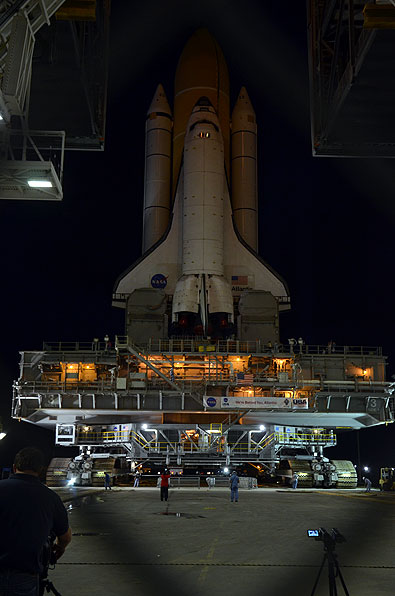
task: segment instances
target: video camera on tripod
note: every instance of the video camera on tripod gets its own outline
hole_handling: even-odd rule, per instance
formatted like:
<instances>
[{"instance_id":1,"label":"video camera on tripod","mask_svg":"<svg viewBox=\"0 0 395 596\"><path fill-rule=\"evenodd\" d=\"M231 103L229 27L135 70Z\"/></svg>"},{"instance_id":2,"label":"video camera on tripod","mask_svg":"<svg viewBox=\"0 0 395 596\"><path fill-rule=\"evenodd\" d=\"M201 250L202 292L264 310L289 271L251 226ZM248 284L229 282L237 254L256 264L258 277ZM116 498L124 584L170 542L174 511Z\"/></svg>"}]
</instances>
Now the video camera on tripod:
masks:
<instances>
[{"instance_id":1,"label":"video camera on tripod","mask_svg":"<svg viewBox=\"0 0 395 596\"><path fill-rule=\"evenodd\" d=\"M334 548L336 543L341 543L346 541L345 537L334 527L329 533L325 528L318 528L320 529L308 530L307 531L309 537L314 537L316 541L320 541L324 542L324 547Z\"/></svg>"},{"instance_id":2,"label":"video camera on tripod","mask_svg":"<svg viewBox=\"0 0 395 596\"><path fill-rule=\"evenodd\" d=\"M347 540L336 528L332 528L329 533L325 528L322 527L318 529L311 529L307 530L308 537L312 537L317 541L323 542L324 546L324 556L312 591L311 596L314 596L325 562L327 562L328 570L329 592L330 596L337 596L338 592L337 593L336 579L339 578L344 591L345 595L350 596L342 575L335 551L335 547L337 543L343 543Z\"/></svg>"},{"instance_id":3,"label":"video camera on tripod","mask_svg":"<svg viewBox=\"0 0 395 596\"><path fill-rule=\"evenodd\" d=\"M56 596L62 596L56 589L52 582L48 578L48 572L50 568L54 570L57 560L54 550L53 545L54 547L55 537L54 535L50 535L47 540L43 548L41 561L43 569L39 577L39 596L43 596L45 592L52 592Z\"/></svg>"}]
</instances>

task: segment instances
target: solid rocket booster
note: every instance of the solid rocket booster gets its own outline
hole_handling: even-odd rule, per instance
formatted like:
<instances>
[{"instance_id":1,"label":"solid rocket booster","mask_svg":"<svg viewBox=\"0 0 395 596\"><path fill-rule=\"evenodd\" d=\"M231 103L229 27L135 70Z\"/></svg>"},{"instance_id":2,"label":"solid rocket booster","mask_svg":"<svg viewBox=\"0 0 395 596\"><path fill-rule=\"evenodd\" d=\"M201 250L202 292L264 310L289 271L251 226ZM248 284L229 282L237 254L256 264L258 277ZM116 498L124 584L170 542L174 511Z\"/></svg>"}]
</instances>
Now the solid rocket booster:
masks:
<instances>
[{"instance_id":1,"label":"solid rocket booster","mask_svg":"<svg viewBox=\"0 0 395 596\"><path fill-rule=\"evenodd\" d=\"M209 313L227 313L231 321L233 314L233 301L230 286L224 275L224 195L227 183L224 168L224 147L218 119L213 108L207 98L201 98L193 110L187 125L184 147L183 182L184 182L183 207L182 276L177 283L173 299L173 321L180 312L200 312L203 329L207 332L207 326Z\"/></svg>"},{"instance_id":2,"label":"solid rocket booster","mask_svg":"<svg viewBox=\"0 0 395 596\"><path fill-rule=\"evenodd\" d=\"M142 248L143 254L153 246L163 235L168 225L170 212L171 151L172 133L172 122L171 111L162 85L158 85L154 96L147 114L146 127L145 158L144 210L143 215L143 233Z\"/></svg>"}]
</instances>

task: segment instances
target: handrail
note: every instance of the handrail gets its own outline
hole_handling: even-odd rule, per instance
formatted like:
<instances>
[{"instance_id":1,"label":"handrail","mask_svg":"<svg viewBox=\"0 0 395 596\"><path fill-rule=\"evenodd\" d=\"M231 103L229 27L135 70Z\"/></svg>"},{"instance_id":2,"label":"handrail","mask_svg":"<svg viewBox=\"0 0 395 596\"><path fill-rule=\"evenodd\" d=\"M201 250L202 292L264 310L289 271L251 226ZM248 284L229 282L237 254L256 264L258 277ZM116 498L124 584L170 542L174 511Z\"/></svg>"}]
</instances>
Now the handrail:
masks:
<instances>
[{"instance_id":1,"label":"handrail","mask_svg":"<svg viewBox=\"0 0 395 596\"><path fill-rule=\"evenodd\" d=\"M47 352L88 352L107 352L105 353L115 352L112 348L112 343L103 341L93 341L44 341L43 344L42 351Z\"/></svg>"},{"instance_id":2,"label":"handrail","mask_svg":"<svg viewBox=\"0 0 395 596\"><path fill-rule=\"evenodd\" d=\"M345 355L349 356L354 355L371 355L382 356L382 347L376 346L338 346L333 344L321 345L311 345L307 344L297 345L274 344L273 346L260 341L222 340L215 342L206 339L186 338L179 338L175 339L150 339L149 342L136 346L139 351L146 353L156 353L167 352L178 353L191 352L208 353L212 352L221 353L243 353L248 354L259 353L268 354L280 357L283 355L287 355L291 357L309 355ZM132 345L132 341L126 336L117 335L115 346L119 349Z\"/></svg>"},{"instance_id":3,"label":"handrail","mask_svg":"<svg viewBox=\"0 0 395 596\"><path fill-rule=\"evenodd\" d=\"M309 355L371 355L382 356L382 346L341 346L313 345L305 344L292 347L288 345L280 344L276 347L269 346L260 341L220 340L214 343L209 340L187 339L161 339L155 340L151 339L148 343L136 345L137 349L145 353L156 353L167 352L182 353L186 352L207 353L213 352L218 353L264 353L280 357L282 354L290 356ZM106 342L80 341L71 342L57 341L43 341L43 351L95 351L97 345L97 351L106 351ZM134 345L127 337L117 335L115 339L115 347L119 349Z\"/></svg>"},{"instance_id":4,"label":"handrail","mask_svg":"<svg viewBox=\"0 0 395 596\"><path fill-rule=\"evenodd\" d=\"M271 433L262 443L255 446L256 449L257 447L262 450L264 449L273 443L275 439L275 433Z\"/></svg>"},{"instance_id":5,"label":"handrail","mask_svg":"<svg viewBox=\"0 0 395 596\"><path fill-rule=\"evenodd\" d=\"M360 355L371 356L382 356L382 346L345 346L311 345L307 344L293 346L282 344L272 347L260 341L222 340L211 342L211 340L191 338L179 339L151 339L146 343L136 345L126 336L116 335L115 340L115 348L119 350L131 346L143 353L160 353L164 352L177 353L189 352L202 354L219 353L229 354L236 353L252 354L256 353L269 355L281 358L280 356L295 357L315 355L354 356ZM102 341L97 342L91 341L44 341L42 351L62 352L87 351L113 352L110 345Z\"/></svg>"},{"instance_id":6,"label":"handrail","mask_svg":"<svg viewBox=\"0 0 395 596\"><path fill-rule=\"evenodd\" d=\"M143 449L148 452L167 452L169 448L171 453L180 455L203 452L213 451L213 447L209 444L199 445L199 443L184 440L180 442L164 441L158 441L155 436L149 441L134 430L94 432L79 430L76 439L77 444L92 443L96 442L117 444L135 442ZM334 433L307 433L296 435L274 432L269 435L262 443L252 445L247 441L224 441L214 447L215 453L225 453L227 447L234 453L249 453L258 451L262 451L274 443L286 445L299 444L336 444L336 437Z\"/></svg>"},{"instance_id":7,"label":"handrail","mask_svg":"<svg viewBox=\"0 0 395 596\"><path fill-rule=\"evenodd\" d=\"M334 433L315 433L311 433L297 434L293 435L289 433L275 433L275 440L283 444L292 444L300 442L306 442L314 444L321 443L329 443L336 442L336 437Z\"/></svg>"},{"instance_id":8,"label":"handrail","mask_svg":"<svg viewBox=\"0 0 395 596\"><path fill-rule=\"evenodd\" d=\"M49 393L57 393L89 395L93 393L117 393L121 398L125 393L134 395L140 392L139 387L133 387L132 382L124 389L118 388L115 380L83 381L47 381L35 380L29 381L19 380L14 382L14 386L21 398L25 396L20 392ZM315 397L315 391L323 392L334 394L348 391L357 386L361 392L370 387L374 387L375 392L380 391L385 392L391 383L384 381L363 381L358 379L354 381L320 381L313 379L305 379L302 385L298 387L298 391L308 392L310 397ZM255 395L266 395L271 397L282 396L278 394L282 391L288 391L296 385L290 382L286 390L278 387L275 380L260 381L259 385L263 387L265 391ZM187 379L176 379L180 391L186 394L206 387L202 384L202 379ZM149 378L147 382L143 380L144 386L140 391L153 390L163 391L165 396L167 391L172 391L162 379ZM216 379L212 378L205 381L209 385L216 383L225 383L230 386L228 396L242 395L242 385L237 385L230 379ZM254 382L253 390L257 388L258 383ZM247 395L251 395L247 391L243 391Z\"/></svg>"}]
</instances>

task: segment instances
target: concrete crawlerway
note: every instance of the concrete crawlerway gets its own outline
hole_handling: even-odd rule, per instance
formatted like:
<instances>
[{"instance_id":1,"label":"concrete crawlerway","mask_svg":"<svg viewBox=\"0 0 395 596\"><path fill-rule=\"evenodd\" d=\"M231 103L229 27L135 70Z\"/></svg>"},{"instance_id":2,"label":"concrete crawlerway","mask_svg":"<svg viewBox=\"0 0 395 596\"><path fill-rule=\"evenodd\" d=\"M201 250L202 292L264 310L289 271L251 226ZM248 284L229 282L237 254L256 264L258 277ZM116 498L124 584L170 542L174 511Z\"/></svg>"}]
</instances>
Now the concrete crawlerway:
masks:
<instances>
[{"instance_id":1,"label":"concrete crawlerway","mask_svg":"<svg viewBox=\"0 0 395 596\"><path fill-rule=\"evenodd\" d=\"M219 596L231 596L240 594L274 596L309 596L323 556L323 544L307 537L305 530L322 526L328 529L336 526L348 541L335 547L343 574L351 596L393 595L395 582L395 548L394 521L395 495L376 491L366 495L361 488L355 491L283 490L271 489L241 490L238 503L231 503L228 489L170 489L169 503L161 503L157 488L115 488L110 492L89 489L59 490L70 512L70 521L74 535L72 543L54 570L50 572L50 578L62 595L120 595L147 596L165 593L192 596L202 596L212 592ZM329 594L325 569L316 594L320 596ZM167 515L163 513L183 513L187 516Z\"/></svg>"}]
</instances>

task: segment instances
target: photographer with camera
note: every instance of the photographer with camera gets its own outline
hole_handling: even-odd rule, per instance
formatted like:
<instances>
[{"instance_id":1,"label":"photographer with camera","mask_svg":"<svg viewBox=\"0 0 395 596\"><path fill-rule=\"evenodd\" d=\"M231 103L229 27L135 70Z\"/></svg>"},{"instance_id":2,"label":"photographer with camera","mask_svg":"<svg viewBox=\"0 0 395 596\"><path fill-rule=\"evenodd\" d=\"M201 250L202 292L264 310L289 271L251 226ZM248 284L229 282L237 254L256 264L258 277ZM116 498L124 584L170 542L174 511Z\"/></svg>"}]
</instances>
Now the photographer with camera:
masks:
<instances>
[{"instance_id":1,"label":"photographer with camera","mask_svg":"<svg viewBox=\"0 0 395 596\"><path fill-rule=\"evenodd\" d=\"M59 496L39 481L39 476L44 466L43 453L34 447L27 447L18 452L14 460L13 473L8 479L0 481L0 596L39 596L39 576L45 571L43 561L45 547L51 534L57 536L53 546L53 555L56 560L62 556L71 539L71 531L66 510Z\"/></svg>"}]
</instances>

